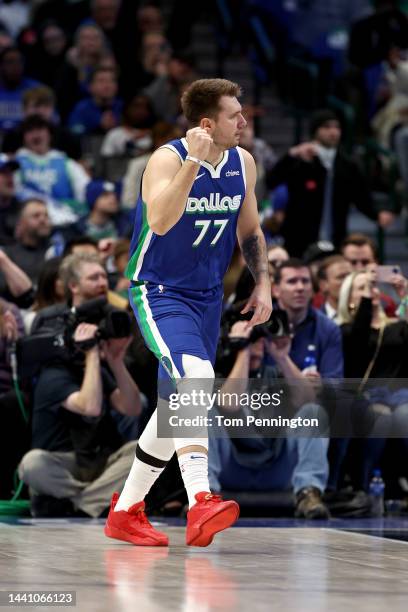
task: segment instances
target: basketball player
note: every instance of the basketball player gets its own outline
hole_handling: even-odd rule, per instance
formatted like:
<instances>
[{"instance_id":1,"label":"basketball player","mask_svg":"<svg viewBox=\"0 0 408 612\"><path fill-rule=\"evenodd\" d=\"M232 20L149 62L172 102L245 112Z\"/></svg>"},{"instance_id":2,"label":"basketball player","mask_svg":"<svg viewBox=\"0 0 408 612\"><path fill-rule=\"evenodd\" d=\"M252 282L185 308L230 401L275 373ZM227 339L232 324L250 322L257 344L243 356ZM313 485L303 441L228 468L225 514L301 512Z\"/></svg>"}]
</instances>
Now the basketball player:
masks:
<instances>
[{"instance_id":1,"label":"basketball player","mask_svg":"<svg viewBox=\"0 0 408 612\"><path fill-rule=\"evenodd\" d=\"M192 127L182 139L173 141L159 148L150 159L144 175L127 273L132 282L129 292L131 303L141 330L149 347L159 359L159 379L168 376L177 381L177 391L181 392L184 383L196 379L214 381L213 370L221 316L223 277L229 264L236 237L256 285L242 313L253 312L249 327L268 321L271 311L271 294L265 241L259 223L255 194L256 170L252 156L238 146L241 133L246 124L238 98L241 92L238 84L222 79L204 79L193 82L182 96L183 112ZM189 501L186 541L188 545L208 546L216 533L230 526L239 516L239 504L211 494L208 481L208 438L157 438L157 407L138 442L135 459L120 497L114 493L105 529L105 535L138 545L163 546L168 544L168 537L154 529L144 514L144 498L176 450Z\"/></svg>"}]
</instances>

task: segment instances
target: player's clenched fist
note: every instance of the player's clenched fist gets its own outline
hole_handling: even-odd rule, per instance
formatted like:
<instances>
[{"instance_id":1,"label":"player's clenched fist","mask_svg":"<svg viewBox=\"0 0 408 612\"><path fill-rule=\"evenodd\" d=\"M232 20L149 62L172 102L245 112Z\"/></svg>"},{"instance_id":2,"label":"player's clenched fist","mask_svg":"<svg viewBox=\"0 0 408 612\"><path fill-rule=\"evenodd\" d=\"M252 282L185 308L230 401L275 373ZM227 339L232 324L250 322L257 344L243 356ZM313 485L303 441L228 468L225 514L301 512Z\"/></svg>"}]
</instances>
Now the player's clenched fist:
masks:
<instances>
[{"instance_id":1,"label":"player's clenched fist","mask_svg":"<svg viewBox=\"0 0 408 612\"><path fill-rule=\"evenodd\" d=\"M186 138L188 145L188 153L192 156L204 161L208 155L210 147L213 142L212 137L208 134L206 130L199 127L195 127L187 131Z\"/></svg>"}]
</instances>

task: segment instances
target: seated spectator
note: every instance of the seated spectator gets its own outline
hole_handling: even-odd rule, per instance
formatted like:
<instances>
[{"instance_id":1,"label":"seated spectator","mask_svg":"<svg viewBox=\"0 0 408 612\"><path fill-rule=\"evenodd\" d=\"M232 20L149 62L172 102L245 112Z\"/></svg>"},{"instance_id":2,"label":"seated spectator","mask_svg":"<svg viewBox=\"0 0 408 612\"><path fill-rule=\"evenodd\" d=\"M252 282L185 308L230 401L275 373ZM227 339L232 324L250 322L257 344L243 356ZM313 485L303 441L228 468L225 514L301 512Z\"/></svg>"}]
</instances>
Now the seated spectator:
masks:
<instances>
[{"instance_id":1,"label":"seated spectator","mask_svg":"<svg viewBox=\"0 0 408 612\"><path fill-rule=\"evenodd\" d=\"M59 112L63 121L67 119L75 104L80 100L90 95L89 86L90 78L95 69L103 63L107 58L111 58L112 56L108 43L101 29L96 24L85 24L80 26L75 33L74 45L68 51L66 55L66 60L61 69L56 85L56 92Z\"/></svg>"},{"instance_id":2,"label":"seated spectator","mask_svg":"<svg viewBox=\"0 0 408 612\"><path fill-rule=\"evenodd\" d=\"M181 136L180 130L172 124L163 121L159 121L153 126L151 134L152 136L152 145L150 151L129 162L123 181L123 186L121 198L121 204L124 209L131 209L135 208L140 192L141 179L148 161L155 150L168 142Z\"/></svg>"},{"instance_id":3,"label":"seated spectator","mask_svg":"<svg viewBox=\"0 0 408 612\"><path fill-rule=\"evenodd\" d=\"M134 156L142 154L150 150L152 145L151 130L156 120L152 108L150 100L147 96L139 94L135 96L125 104L122 116L122 125L109 130L102 143L101 152L102 156Z\"/></svg>"},{"instance_id":4,"label":"seated spectator","mask_svg":"<svg viewBox=\"0 0 408 612\"><path fill-rule=\"evenodd\" d=\"M169 123L174 123L181 113L180 100L183 89L196 78L195 65L194 59L190 53L185 52L173 53L169 62L166 74L157 77L148 87L144 89L144 93L151 99L154 111L157 117Z\"/></svg>"},{"instance_id":5,"label":"seated spectator","mask_svg":"<svg viewBox=\"0 0 408 612\"><path fill-rule=\"evenodd\" d=\"M408 60L398 62L395 71L395 79L393 84L390 98L386 104L381 108L373 118L372 123L374 134L377 140L383 147L390 148L395 151L397 157L400 173L404 182L405 188L408 191Z\"/></svg>"},{"instance_id":6,"label":"seated spectator","mask_svg":"<svg viewBox=\"0 0 408 612\"><path fill-rule=\"evenodd\" d=\"M32 438L32 449L23 458L19 467L20 478L30 487L33 516L45 516L74 513L80 511L84 516L99 517L106 508L110 495L123 487L135 451L136 440L124 444L114 420L115 411L121 415L132 417L136 424L142 409L142 397L137 386L124 365L124 358L131 338L110 339L98 344L96 338L97 326L90 323L80 323L74 331L74 342L85 343L83 347L57 364L47 363L42 368L34 392ZM71 255L64 262L61 273L65 289L73 306L78 307L89 298L89 290L96 285L107 286L106 272L96 257L89 255Z\"/></svg>"},{"instance_id":7,"label":"seated spectator","mask_svg":"<svg viewBox=\"0 0 408 612\"><path fill-rule=\"evenodd\" d=\"M16 373L12 371L11 355L15 349L15 343L24 333L24 328L21 316L17 307L0 298L0 458L2 466L2 473L0 481L0 495L2 499L9 499L14 488L14 474L16 466L29 447L29 434L27 421L28 415L22 412L13 383L13 377ZM26 399L24 390L21 398Z\"/></svg>"},{"instance_id":8,"label":"seated spectator","mask_svg":"<svg viewBox=\"0 0 408 612\"><path fill-rule=\"evenodd\" d=\"M23 138L23 147L17 151L16 158L20 164L19 177L23 189L28 192L44 198L47 202L50 218L52 224L62 226L76 221L85 209L85 190L89 177L81 165L60 151L51 148L52 126L48 121L37 115L32 115L25 120L21 127Z\"/></svg>"},{"instance_id":9,"label":"seated spectator","mask_svg":"<svg viewBox=\"0 0 408 612\"><path fill-rule=\"evenodd\" d=\"M121 7L122 0L93 0L90 5L90 19L85 22L96 25L103 33L110 46L115 54L115 56L117 51L116 47L120 44L120 31L117 30L119 11Z\"/></svg>"},{"instance_id":10,"label":"seated spectator","mask_svg":"<svg viewBox=\"0 0 408 612\"><path fill-rule=\"evenodd\" d=\"M408 42L408 19L405 13L400 9L398 0L375 0L374 4L375 8L374 13L354 22L350 31L349 52L349 58L351 63L360 68L365 68L381 62L386 59L390 45L403 49L407 48Z\"/></svg>"},{"instance_id":11,"label":"seated spectator","mask_svg":"<svg viewBox=\"0 0 408 612\"><path fill-rule=\"evenodd\" d=\"M353 233L346 237L341 244L341 252L344 257L350 264L353 271L361 271L370 270L374 275L378 264L378 255L376 246L373 240L364 234L358 233ZM396 305L393 299L382 291L380 294L381 303L387 316L391 317L395 316Z\"/></svg>"},{"instance_id":12,"label":"seated spectator","mask_svg":"<svg viewBox=\"0 0 408 612\"><path fill-rule=\"evenodd\" d=\"M22 95L26 90L41 85L36 81L26 77L24 71L24 60L22 55L18 48L14 47L9 47L2 50L0 54L0 129L4 130L8 130L17 126L23 118L22 99Z\"/></svg>"},{"instance_id":13,"label":"seated spectator","mask_svg":"<svg viewBox=\"0 0 408 612\"><path fill-rule=\"evenodd\" d=\"M5 155L1 154L0 157L0 246L14 243L15 239L14 234L16 222L20 211L20 202L16 195L16 187L14 174L19 167L19 163L13 159L11 159Z\"/></svg>"},{"instance_id":14,"label":"seated spectator","mask_svg":"<svg viewBox=\"0 0 408 612\"><path fill-rule=\"evenodd\" d=\"M128 299L128 289L130 285L129 279L125 276L125 272L129 258L130 243L130 239L121 239L116 241L114 247L113 258L118 277L114 290L118 294L127 299Z\"/></svg>"},{"instance_id":15,"label":"seated spectator","mask_svg":"<svg viewBox=\"0 0 408 612\"><path fill-rule=\"evenodd\" d=\"M288 187L288 199L281 232L285 240L285 246L291 255L302 256L308 245L319 240L329 240L337 248L345 236L349 211L352 204L371 219L376 219L381 226L385 227L395 219L392 211L384 210L377 213L374 207L367 181L356 163L345 154L340 148L341 127L337 116L331 110L326 109L313 113L310 123L312 141L292 147L286 155L282 157L268 174L268 184L271 189L283 183Z\"/></svg>"},{"instance_id":16,"label":"seated spectator","mask_svg":"<svg viewBox=\"0 0 408 612\"><path fill-rule=\"evenodd\" d=\"M253 119L248 119L247 125L242 132L240 140L240 146L249 151L255 159L257 171L257 179L255 191L258 203L258 208L262 214L265 208L270 207L270 195L266 183L266 175L272 168L278 159L271 146L265 140L255 137Z\"/></svg>"},{"instance_id":17,"label":"seated spectator","mask_svg":"<svg viewBox=\"0 0 408 612\"><path fill-rule=\"evenodd\" d=\"M80 159L82 154L80 139L59 123L57 117L55 105L55 96L53 92L49 87L43 86L39 86L34 88L26 90L22 96L23 108L23 120L33 115L37 115L41 117L52 124L52 138L51 147L63 151L69 157L76 160ZM2 145L2 150L6 153L15 153L23 144L23 136L20 125L14 129L6 132Z\"/></svg>"},{"instance_id":18,"label":"seated spectator","mask_svg":"<svg viewBox=\"0 0 408 612\"><path fill-rule=\"evenodd\" d=\"M56 304L60 304L65 302L65 296L61 279L60 280L59 271L61 261L61 257L54 257L45 261L39 275L37 289L34 296L34 301L30 309L23 314L24 326L27 334L31 333L31 325L37 313L43 309Z\"/></svg>"},{"instance_id":19,"label":"seated spectator","mask_svg":"<svg viewBox=\"0 0 408 612\"><path fill-rule=\"evenodd\" d=\"M351 271L351 264L341 255L333 255L323 260L318 269L319 288L324 300L320 308L321 311L333 321L339 323L338 305L340 289L344 280Z\"/></svg>"},{"instance_id":20,"label":"seated spectator","mask_svg":"<svg viewBox=\"0 0 408 612\"><path fill-rule=\"evenodd\" d=\"M319 414L323 417L324 411L319 403L318 392L323 378L340 378L343 374L343 361L340 332L337 326L321 313L310 306L312 288L310 271L301 260L289 259L276 269L274 291L280 309L285 310L293 330L292 335L278 338L262 338L238 351L234 364L222 389L223 393L236 390L236 383L244 385L243 391L251 392L249 378L258 378L270 384L277 383L277 389L281 389L283 380L287 382L287 390L296 409L296 416ZM329 473L327 453L329 439L310 436L305 431L305 437L289 436L285 438L267 439L260 437L234 440L227 437L217 438L210 436L209 473L211 490L282 490L292 486L296 497L296 516L302 518L328 518L329 512L322 500L322 495L325 490ZM239 321L231 328L230 337L247 338L251 332L243 321ZM305 362L311 344L314 348L317 370L306 369ZM222 406L223 411L233 412L239 408Z\"/></svg>"},{"instance_id":21,"label":"seated spectator","mask_svg":"<svg viewBox=\"0 0 408 612\"><path fill-rule=\"evenodd\" d=\"M34 44L30 45L27 53L25 53L28 74L51 88L54 88L59 77L59 73L65 61L65 56L68 45L68 41L66 31L57 21L49 19L42 23L38 30L37 39Z\"/></svg>"},{"instance_id":22,"label":"seated spectator","mask_svg":"<svg viewBox=\"0 0 408 612\"><path fill-rule=\"evenodd\" d=\"M4 250L0 248L0 295L7 300L14 303L19 307L24 308L30 306L32 302L33 286L31 279L22 268L17 265ZM13 252L17 245L7 247Z\"/></svg>"},{"instance_id":23,"label":"seated spectator","mask_svg":"<svg viewBox=\"0 0 408 612\"><path fill-rule=\"evenodd\" d=\"M116 97L118 88L115 70L108 68L96 68L93 72L89 84L89 89L91 97L80 101L76 104L71 113L68 120L68 124L73 133L82 135L87 134L105 134L120 124L122 109L122 101Z\"/></svg>"},{"instance_id":24,"label":"seated spectator","mask_svg":"<svg viewBox=\"0 0 408 612\"><path fill-rule=\"evenodd\" d=\"M363 271L356 271L347 276L343 282L340 293L338 310L343 338L345 378L360 379L359 394L370 408L374 417L371 434L378 437L367 438L363 443L363 462L358 466L356 487L367 491L373 469L379 467L386 440L386 436L391 430L402 433L405 454L408 450L407 424L408 420L408 390L405 385L408 377L408 363L406 356L408 345L408 321L388 318L381 305L380 295L371 274ZM408 281L402 278L398 284L400 289L400 299L406 298Z\"/></svg>"},{"instance_id":25,"label":"seated spectator","mask_svg":"<svg viewBox=\"0 0 408 612\"><path fill-rule=\"evenodd\" d=\"M85 234L97 241L106 238L115 239L122 235L125 235L130 229L129 222L126 214L120 213L120 206L117 191L114 184L110 182L97 179L89 182L86 191L86 200L90 211L88 215L80 220L73 230L81 234Z\"/></svg>"},{"instance_id":26,"label":"seated spectator","mask_svg":"<svg viewBox=\"0 0 408 612\"><path fill-rule=\"evenodd\" d=\"M45 260L45 255L48 248L51 231L51 226L46 205L43 201L36 199L30 199L22 204L22 208L18 218L15 230L16 243L12 245L5 247L4 251L8 258L21 269L32 283L36 286L39 275Z\"/></svg>"}]
</instances>

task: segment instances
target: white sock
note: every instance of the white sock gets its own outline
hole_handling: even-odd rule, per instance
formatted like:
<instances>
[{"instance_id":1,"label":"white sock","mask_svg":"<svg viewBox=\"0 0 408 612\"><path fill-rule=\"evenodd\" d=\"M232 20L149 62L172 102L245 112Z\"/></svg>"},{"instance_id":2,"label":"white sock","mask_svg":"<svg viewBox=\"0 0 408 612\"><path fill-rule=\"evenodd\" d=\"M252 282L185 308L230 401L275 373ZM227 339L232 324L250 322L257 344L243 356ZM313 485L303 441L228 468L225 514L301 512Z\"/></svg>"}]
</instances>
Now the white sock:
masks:
<instances>
[{"instance_id":1,"label":"white sock","mask_svg":"<svg viewBox=\"0 0 408 612\"><path fill-rule=\"evenodd\" d=\"M178 460L184 484L187 492L190 509L196 502L195 495L200 492L204 491L209 492L210 490L208 476L208 457L206 453L200 452L195 452L191 451L191 452L181 454L178 458Z\"/></svg>"},{"instance_id":2,"label":"white sock","mask_svg":"<svg viewBox=\"0 0 408 612\"><path fill-rule=\"evenodd\" d=\"M131 469L114 511L127 510L136 503L143 500L156 480L166 467L155 467L142 461L136 456L134 459Z\"/></svg>"}]
</instances>

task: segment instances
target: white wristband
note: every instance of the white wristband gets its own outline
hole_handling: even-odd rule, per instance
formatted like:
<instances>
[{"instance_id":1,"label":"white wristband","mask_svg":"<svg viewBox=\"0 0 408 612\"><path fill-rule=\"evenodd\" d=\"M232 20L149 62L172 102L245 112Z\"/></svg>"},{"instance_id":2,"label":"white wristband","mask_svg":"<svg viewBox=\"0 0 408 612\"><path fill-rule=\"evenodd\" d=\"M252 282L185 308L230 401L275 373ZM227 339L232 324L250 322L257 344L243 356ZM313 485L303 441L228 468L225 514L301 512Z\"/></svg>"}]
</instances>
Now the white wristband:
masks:
<instances>
[{"instance_id":1,"label":"white wristband","mask_svg":"<svg viewBox=\"0 0 408 612\"><path fill-rule=\"evenodd\" d=\"M191 161L200 165L201 167L202 162L201 160L195 157L188 155L187 155L185 159L185 161Z\"/></svg>"}]
</instances>

